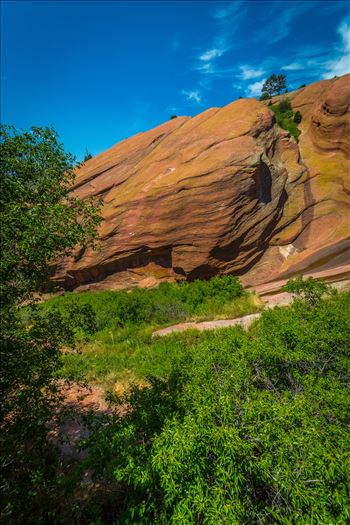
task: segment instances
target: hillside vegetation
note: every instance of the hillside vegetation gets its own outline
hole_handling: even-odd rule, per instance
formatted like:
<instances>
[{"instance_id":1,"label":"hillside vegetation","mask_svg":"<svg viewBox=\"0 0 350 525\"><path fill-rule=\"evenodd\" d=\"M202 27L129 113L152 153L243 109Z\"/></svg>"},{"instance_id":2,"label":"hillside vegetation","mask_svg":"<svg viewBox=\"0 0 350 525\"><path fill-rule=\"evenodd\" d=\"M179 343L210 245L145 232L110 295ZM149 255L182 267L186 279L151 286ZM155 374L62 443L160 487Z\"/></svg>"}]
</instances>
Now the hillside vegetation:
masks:
<instances>
[{"instance_id":1,"label":"hillside vegetation","mask_svg":"<svg viewBox=\"0 0 350 525\"><path fill-rule=\"evenodd\" d=\"M121 391L111 390L109 397L112 404L128 407L126 415L107 417L86 442L88 457L80 466L80 473L88 468L93 474L95 487L110 487L109 491L97 491L94 498L80 502L78 523L153 524L271 524L313 524L346 523L350 518L348 495L350 465L348 449L349 397L350 293L327 293L328 297L320 298L326 287L316 288L309 282L303 298L297 299L291 306L263 312L261 319L248 332L235 328L204 333L188 332L159 339L143 341L136 353L137 335L129 335L130 353L118 362L119 367L132 367L139 379ZM120 343L115 341L115 354L119 353ZM87 373L91 365L87 356ZM300 284L293 289L300 292Z\"/></svg>"},{"instance_id":2,"label":"hillside vegetation","mask_svg":"<svg viewBox=\"0 0 350 525\"><path fill-rule=\"evenodd\" d=\"M276 119L277 124L283 129L289 132L294 138L297 142L301 132L298 128L297 124L301 122L302 118L300 111L293 112L292 107L287 98L275 104L269 104L269 108L275 113Z\"/></svg>"},{"instance_id":3,"label":"hillside vegetation","mask_svg":"<svg viewBox=\"0 0 350 525\"><path fill-rule=\"evenodd\" d=\"M243 290L238 278L231 276L213 277L210 281L201 281L174 283L164 283L153 289L136 289L130 292L122 291L91 292L78 294L70 293L50 299L39 307L40 315L45 318L49 315L59 316L69 335L67 345L71 343L71 333L77 345L77 350L65 353L63 360L64 365L63 374L71 380L86 380L110 387L117 381L140 376L140 367L152 339L151 332L162 326L187 321L221 318L235 318L261 310L262 305L258 297ZM25 315L31 315L28 310Z\"/></svg>"}]
</instances>

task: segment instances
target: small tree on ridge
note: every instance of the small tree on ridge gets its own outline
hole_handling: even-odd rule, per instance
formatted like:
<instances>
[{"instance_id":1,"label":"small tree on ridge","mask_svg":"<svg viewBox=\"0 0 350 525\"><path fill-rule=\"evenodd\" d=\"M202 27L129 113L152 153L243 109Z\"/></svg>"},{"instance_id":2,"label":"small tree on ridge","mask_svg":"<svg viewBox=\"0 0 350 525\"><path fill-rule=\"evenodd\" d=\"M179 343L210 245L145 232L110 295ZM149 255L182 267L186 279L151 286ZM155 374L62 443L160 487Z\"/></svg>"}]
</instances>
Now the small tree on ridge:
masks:
<instances>
[{"instance_id":1,"label":"small tree on ridge","mask_svg":"<svg viewBox=\"0 0 350 525\"><path fill-rule=\"evenodd\" d=\"M274 94L280 94L283 89L286 89L286 75L277 75L273 74L267 78L262 87L262 98L270 98Z\"/></svg>"}]
</instances>

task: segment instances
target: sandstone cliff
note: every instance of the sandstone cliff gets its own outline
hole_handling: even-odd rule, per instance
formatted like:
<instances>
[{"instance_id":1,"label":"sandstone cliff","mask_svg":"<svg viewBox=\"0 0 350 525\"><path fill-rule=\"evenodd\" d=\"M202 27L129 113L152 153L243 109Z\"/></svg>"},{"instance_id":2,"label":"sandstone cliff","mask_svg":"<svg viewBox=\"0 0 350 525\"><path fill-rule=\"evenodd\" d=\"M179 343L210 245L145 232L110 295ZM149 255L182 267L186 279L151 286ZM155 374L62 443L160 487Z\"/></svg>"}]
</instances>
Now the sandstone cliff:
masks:
<instances>
[{"instance_id":1,"label":"sandstone cliff","mask_svg":"<svg viewBox=\"0 0 350 525\"><path fill-rule=\"evenodd\" d=\"M67 289L113 289L137 286L151 286L163 280L205 278L218 273L233 273L241 276L244 284L257 284L310 269L342 264L348 260L349 216L349 130L350 74L337 79L321 81L289 94L293 109L299 109L303 116L299 144L275 123L274 115L266 105L254 99L238 100L222 108L212 108L193 118L179 117L145 133L141 133L116 145L89 161L79 170L74 190L77 196L98 195L103 202L103 218L97 250L81 251L57 264L55 278Z\"/></svg>"}]
</instances>

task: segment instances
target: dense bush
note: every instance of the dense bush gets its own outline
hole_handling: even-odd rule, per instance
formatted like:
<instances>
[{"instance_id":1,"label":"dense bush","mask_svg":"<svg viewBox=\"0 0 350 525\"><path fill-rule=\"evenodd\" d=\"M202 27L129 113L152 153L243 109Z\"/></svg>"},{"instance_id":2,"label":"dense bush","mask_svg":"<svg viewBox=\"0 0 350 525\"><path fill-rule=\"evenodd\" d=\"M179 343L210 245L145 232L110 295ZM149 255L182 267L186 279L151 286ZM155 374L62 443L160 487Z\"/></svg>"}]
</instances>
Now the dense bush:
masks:
<instances>
[{"instance_id":1,"label":"dense bush","mask_svg":"<svg viewBox=\"0 0 350 525\"><path fill-rule=\"evenodd\" d=\"M57 310L77 328L76 333L86 337L97 330L149 323L160 324L181 321L195 315L204 316L209 313L218 313L222 312L226 304L246 294L239 282L238 278L229 275L220 277L215 277L207 281L196 280L192 282L170 283L162 283L156 288L150 290L136 289L130 292L120 291L116 292L84 293L80 294L68 293L63 296L57 297L46 302L42 307L43 311ZM88 322L90 330L85 330ZM89 320L85 319L88 314Z\"/></svg>"},{"instance_id":2,"label":"dense bush","mask_svg":"<svg viewBox=\"0 0 350 525\"><path fill-rule=\"evenodd\" d=\"M291 111L292 111L292 109L290 101L287 99L283 99L285 100L280 101L277 108L279 113L285 113Z\"/></svg>"},{"instance_id":3,"label":"dense bush","mask_svg":"<svg viewBox=\"0 0 350 525\"><path fill-rule=\"evenodd\" d=\"M282 289L287 292L292 294L295 298L304 300L309 306L314 306L325 296L330 294L335 293L331 286L321 279L316 280L310 277L304 280L300 275L296 278L288 281L286 285Z\"/></svg>"},{"instance_id":4,"label":"dense bush","mask_svg":"<svg viewBox=\"0 0 350 525\"><path fill-rule=\"evenodd\" d=\"M309 300L298 300L289 308L277 308L263 313L261 321L246 334L238 328L203 334L191 342L181 345L181 336L172 336L161 342L168 346L172 361L167 377L148 377L148 388L134 386L122 398L110 397L132 408L124 417L114 417L89 440L90 455L85 464L94 470L96 480L109 478L117 483L113 522L120 524L200 524L204 523L251 524L315 524L344 523L349 521L348 493L350 468L348 450L349 398L348 394L350 333L350 293ZM85 516L85 523L92 516Z\"/></svg>"},{"instance_id":5,"label":"dense bush","mask_svg":"<svg viewBox=\"0 0 350 525\"><path fill-rule=\"evenodd\" d=\"M295 138L296 142L301 132L298 128L296 123L302 122L300 117L299 122L294 120L295 116L298 113L301 115L299 111L294 115L291 105L290 101L287 99L285 99L276 104L269 105L270 109L275 113L277 124L282 128L288 131Z\"/></svg>"},{"instance_id":6,"label":"dense bush","mask_svg":"<svg viewBox=\"0 0 350 525\"><path fill-rule=\"evenodd\" d=\"M296 111L294 115L293 121L297 124L301 123L302 119L302 115L301 115L300 111Z\"/></svg>"}]
</instances>

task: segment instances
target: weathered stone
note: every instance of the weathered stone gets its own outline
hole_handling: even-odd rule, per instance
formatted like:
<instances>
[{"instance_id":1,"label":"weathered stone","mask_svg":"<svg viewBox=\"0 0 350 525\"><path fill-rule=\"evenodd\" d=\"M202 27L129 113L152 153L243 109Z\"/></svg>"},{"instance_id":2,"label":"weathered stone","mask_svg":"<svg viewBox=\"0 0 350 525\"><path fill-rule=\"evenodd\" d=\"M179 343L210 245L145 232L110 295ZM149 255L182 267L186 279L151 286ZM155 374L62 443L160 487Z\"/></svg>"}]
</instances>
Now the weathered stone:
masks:
<instances>
[{"instance_id":1,"label":"weathered stone","mask_svg":"<svg viewBox=\"0 0 350 525\"><path fill-rule=\"evenodd\" d=\"M74 191L79 198L97 194L103 201L103 221L99 232L100 240L97 250L88 249L57 263L55 279L68 289L113 289L153 285L163 280L206 278L218 273L233 273L241 276L245 284L263 283L303 269L341 263L346 259L346 239L349 235L348 159L349 155L349 74L341 78L318 82L288 95L294 110L300 109L303 117L299 144L276 124L274 115L266 105L254 99L238 100L222 108L212 108L193 118L180 117L122 142L87 162L78 172Z\"/></svg>"}]
</instances>

